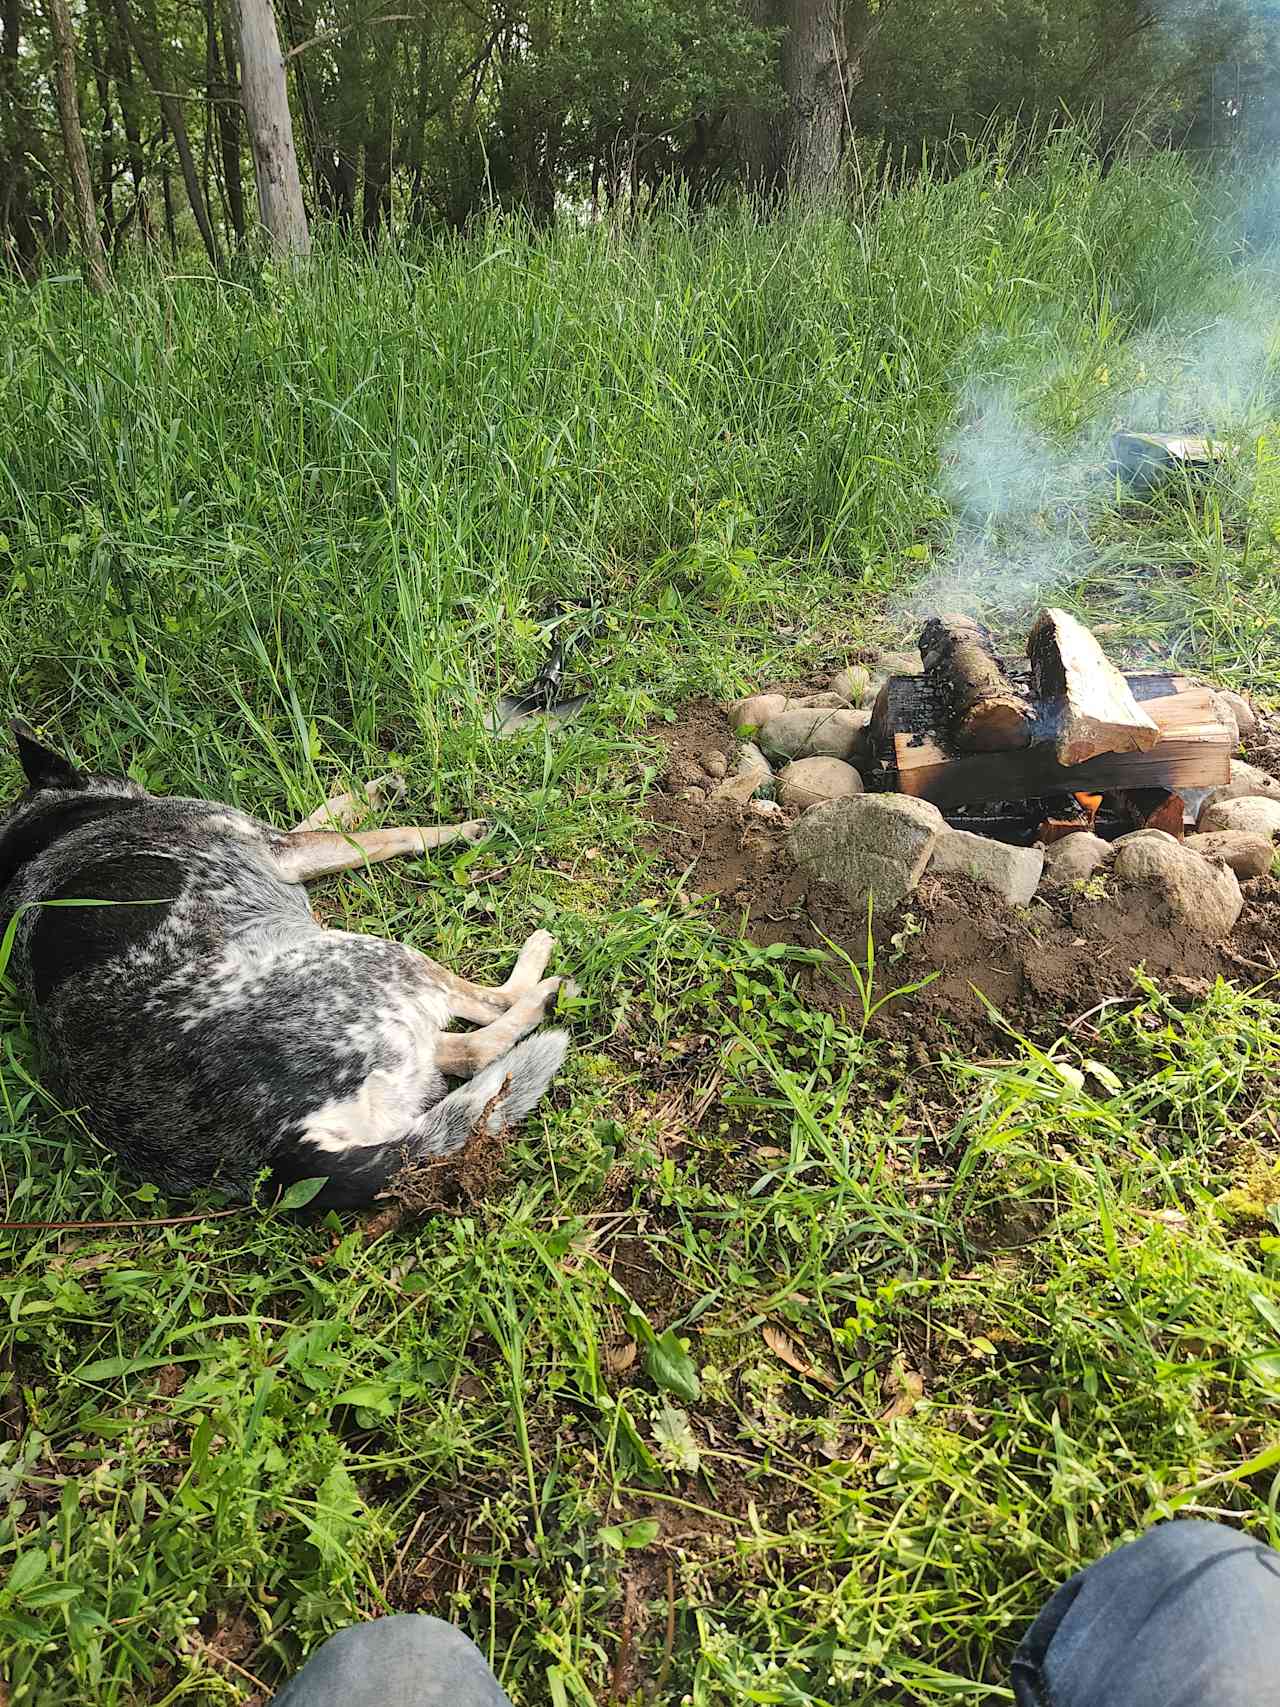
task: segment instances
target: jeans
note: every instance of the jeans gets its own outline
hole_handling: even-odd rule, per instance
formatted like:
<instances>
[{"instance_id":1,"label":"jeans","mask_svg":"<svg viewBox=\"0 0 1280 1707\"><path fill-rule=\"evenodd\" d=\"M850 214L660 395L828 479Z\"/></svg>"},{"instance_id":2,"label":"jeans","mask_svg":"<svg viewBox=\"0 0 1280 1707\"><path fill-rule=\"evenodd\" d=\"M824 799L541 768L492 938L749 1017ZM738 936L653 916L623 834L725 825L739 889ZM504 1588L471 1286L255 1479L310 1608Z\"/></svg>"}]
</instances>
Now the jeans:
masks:
<instances>
[{"instance_id":1,"label":"jeans","mask_svg":"<svg viewBox=\"0 0 1280 1707\"><path fill-rule=\"evenodd\" d=\"M426 1615L403 1614L384 1618L343 1629L324 1643L272 1703L272 1707L512 1707L477 1646L451 1624Z\"/></svg>"},{"instance_id":2,"label":"jeans","mask_svg":"<svg viewBox=\"0 0 1280 1707\"><path fill-rule=\"evenodd\" d=\"M1280 1552L1217 1523L1181 1520L1160 1526L1081 1571L1055 1593L1029 1629L1014 1658L1012 1681L1018 1707L1280 1707Z\"/></svg>"},{"instance_id":3,"label":"jeans","mask_svg":"<svg viewBox=\"0 0 1280 1707\"><path fill-rule=\"evenodd\" d=\"M1280 1707L1280 1553L1222 1525L1188 1520L1163 1525L1078 1573L1054 1594L1023 1639L1013 1662L1013 1686L1018 1707ZM510 1707L509 1700L476 1647L455 1627L431 1617L403 1614L348 1628L325 1643L277 1698L272 1707Z\"/></svg>"}]
</instances>

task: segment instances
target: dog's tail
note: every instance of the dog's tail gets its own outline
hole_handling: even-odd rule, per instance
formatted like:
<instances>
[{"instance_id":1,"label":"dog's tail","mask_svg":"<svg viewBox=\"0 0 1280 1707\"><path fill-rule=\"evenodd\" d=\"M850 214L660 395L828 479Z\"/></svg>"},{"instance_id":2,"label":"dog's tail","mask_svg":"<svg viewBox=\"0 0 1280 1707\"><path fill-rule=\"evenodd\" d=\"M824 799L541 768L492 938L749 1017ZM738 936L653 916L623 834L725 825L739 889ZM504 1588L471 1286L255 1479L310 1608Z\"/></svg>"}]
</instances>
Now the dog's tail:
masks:
<instances>
[{"instance_id":1,"label":"dog's tail","mask_svg":"<svg viewBox=\"0 0 1280 1707\"><path fill-rule=\"evenodd\" d=\"M537 1105L563 1062L569 1042L567 1032L552 1029L522 1041L428 1110L406 1135L406 1151L409 1159L423 1159L450 1154L477 1132L496 1133L519 1122Z\"/></svg>"},{"instance_id":2,"label":"dog's tail","mask_svg":"<svg viewBox=\"0 0 1280 1707\"><path fill-rule=\"evenodd\" d=\"M312 1201L319 1207L354 1208L370 1205L405 1166L445 1156L459 1149L476 1132L494 1134L522 1119L535 1107L562 1064L568 1047L568 1033L554 1029L525 1039L426 1111L400 1139L373 1145L350 1145L334 1154L301 1146L274 1168L279 1183L325 1175L327 1182Z\"/></svg>"}]
</instances>

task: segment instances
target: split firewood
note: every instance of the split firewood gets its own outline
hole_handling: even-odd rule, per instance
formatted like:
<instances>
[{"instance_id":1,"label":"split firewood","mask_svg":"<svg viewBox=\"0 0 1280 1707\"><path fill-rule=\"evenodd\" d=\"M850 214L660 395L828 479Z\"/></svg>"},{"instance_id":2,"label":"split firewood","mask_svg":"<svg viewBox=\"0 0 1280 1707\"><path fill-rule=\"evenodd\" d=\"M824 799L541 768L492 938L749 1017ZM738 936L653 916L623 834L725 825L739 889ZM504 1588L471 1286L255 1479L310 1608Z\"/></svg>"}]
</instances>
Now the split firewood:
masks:
<instances>
[{"instance_id":1,"label":"split firewood","mask_svg":"<svg viewBox=\"0 0 1280 1707\"><path fill-rule=\"evenodd\" d=\"M1231 736L1213 711L1211 690L1192 685L1179 677L1134 675L1130 680L1131 689L1155 724L1161 739L1145 751L1105 752L1076 767L1064 767L1058 760L1050 737L1012 753L958 752L930 721L935 708L925 677L890 679L891 694L884 721L887 734L876 746L876 756L899 791L929 800L945 810L955 806L1048 797L1079 790L1104 791L1161 787L1177 793L1226 782L1231 766Z\"/></svg>"},{"instance_id":2,"label":"split firewood","mask_svg":"<svg viewBox=\"0 0 1280 1707\"><path fill-rule=\"evenodd\" d=\"M925 671L939 687L952 740L960 750L978 752L1002 751L1026 747L1031 741L1034 721L1031 707L1005 675L988 630L982 624L961 615L947 614L929 618L921 631L919 647Z\"/></svg>"},{"instance_id":3,"label":"split firewood","mask_svg":"<svg viewBox=\"0 0 1280 1707\"><path fill-rule=\"evenodd\" d=\"M1106 657L1093 634L1066 611L1049 608L1036 619L1027 641L1035 697L1052 705L1056 731L1054 747L1058 763L1067 768L1104 754L1148 751L1160 740L1160 729L1138 705L1123 675Z\"/></svg>"}]
</instances>

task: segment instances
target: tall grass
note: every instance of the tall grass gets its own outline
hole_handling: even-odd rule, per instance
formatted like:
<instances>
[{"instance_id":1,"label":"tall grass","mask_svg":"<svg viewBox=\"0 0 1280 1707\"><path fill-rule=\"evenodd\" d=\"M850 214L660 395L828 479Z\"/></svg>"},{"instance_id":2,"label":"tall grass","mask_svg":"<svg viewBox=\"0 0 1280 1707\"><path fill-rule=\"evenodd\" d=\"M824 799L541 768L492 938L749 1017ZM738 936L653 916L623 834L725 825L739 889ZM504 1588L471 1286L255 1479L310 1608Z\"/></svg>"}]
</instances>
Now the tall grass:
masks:
<instances>
[{"instance_id":1,"label":"tall grass","mask_svg":"<svg viewBox=\"0 0 1280 1707\"><path fill-rule=\"evenodd\" d=\"M227 788L252 753L256 785L296 796L320 749L345 763L388 738L458 755L460 788L476 785L470 744L452 740L476 693L528 670L538 653L529 622L553 599L589 595L613 608L626 632L609 675L610 712L629 721L690 678L726 682L739 662L721 619L753 629L836 590L852 621L937 511L935 456L958 374L1030 340L1044 361L1079 365L1114 328L1141 328L1196 295L1221 259L1199 190L1178 163L1159 156L1103 175L1082 149L1061 138L1030 172L1014 172L999 152L946 182L925 176L853 217L810 211L761 227L740 210L687 223L673 217L627 231L563 228L547 236L497 221L472 241L376 259L331 250L297 275L264 272L243 285L157 271L132 274L100 305L67 279L0 297L0 523L12 564L0 611L6 697L107 756L124 748L169 785Z\"/></svg>"}]
</instances>

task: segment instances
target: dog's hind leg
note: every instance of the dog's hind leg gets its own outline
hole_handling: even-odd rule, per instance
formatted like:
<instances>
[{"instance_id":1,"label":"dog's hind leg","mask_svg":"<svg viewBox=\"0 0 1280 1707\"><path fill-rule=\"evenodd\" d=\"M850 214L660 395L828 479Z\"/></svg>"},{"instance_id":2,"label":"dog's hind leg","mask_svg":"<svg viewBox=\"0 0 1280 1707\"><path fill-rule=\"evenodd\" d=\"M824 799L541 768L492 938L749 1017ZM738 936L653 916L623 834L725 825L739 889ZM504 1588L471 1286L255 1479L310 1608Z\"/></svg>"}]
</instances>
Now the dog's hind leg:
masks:
<instances>
[{"instance_id":1,"label":"dog's hind leg","mask_svg":"<svg viewBox=\"0 0 1280 1707\"><path fill-rule=\"evenodd\" d=\"M568 979L553 977L541 981L518 998L501 1018L473 1032L441 1035L437 1043L434 1063L445 1076L469 1077L486 1067L510 1050L513 1044L536 1028L554 1003L557 992L563 987L574 988Z\"/></svg>"},{"instance_id":2,"label":"dog's hind leg","mask_svg":"<svg viewBox=\"0 0 1280 1707\"><path fill-rule=\"evenodd\" d=\"M278 874L287 882L299 883L397 857L417 855L459 840L478 842L488 833L488 825L482 820L442 826L406 826L368 831L357 834L318 830L300 830L274 838L271 851Z\"/></svg>"}]
</instances>

